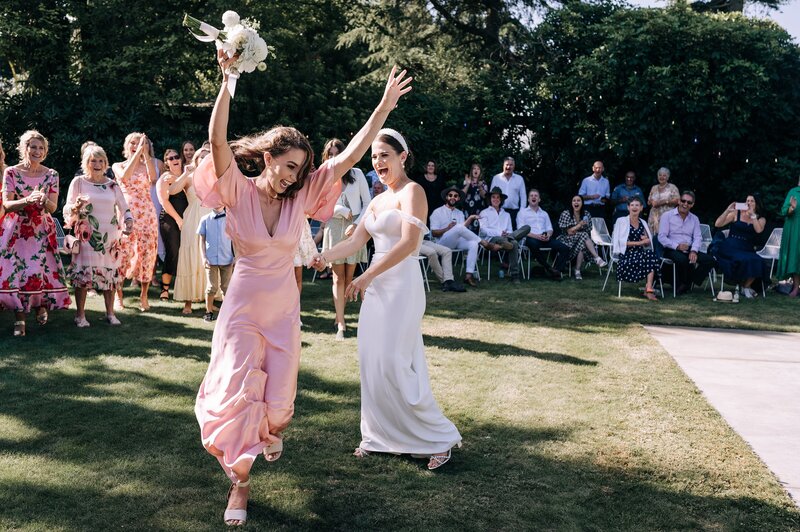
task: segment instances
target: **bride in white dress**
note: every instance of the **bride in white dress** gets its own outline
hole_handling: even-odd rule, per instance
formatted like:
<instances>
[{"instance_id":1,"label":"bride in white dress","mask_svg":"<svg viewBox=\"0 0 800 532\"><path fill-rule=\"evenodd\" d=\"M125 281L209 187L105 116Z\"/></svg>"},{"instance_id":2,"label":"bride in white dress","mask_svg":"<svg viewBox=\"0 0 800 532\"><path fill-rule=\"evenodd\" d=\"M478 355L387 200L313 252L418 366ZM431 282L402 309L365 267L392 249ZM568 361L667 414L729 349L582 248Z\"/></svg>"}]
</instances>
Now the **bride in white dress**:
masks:
<instances>
[{"instance_id":1,"label":"bride in white dress","mask_svg":"<svg viewBox=\"0 0 800 532\"><path fill-rule=\"evenodd\" d=\"M376 252L369 268L345 289L345 298L355 301L360 295L363 301L358 324L358 343L361 383L361 442L354 454L360 457L376 452L429 457L428 469L437 469L450 459L452 447L461 445L461 437L454 424L443 415L431 392L421 330L426 300L417 254L423 237L428 231L423 222L427 214L427 203L423 189L407 177L403 166L409 153L405 139L396 131L388 128L380 130L372 146L372 164L380 179L387 187L387 191L375 197L352 236L316 257L312 266L320 270L330 262L351 255L373 237Z\"/></svg>"}]
</instances>

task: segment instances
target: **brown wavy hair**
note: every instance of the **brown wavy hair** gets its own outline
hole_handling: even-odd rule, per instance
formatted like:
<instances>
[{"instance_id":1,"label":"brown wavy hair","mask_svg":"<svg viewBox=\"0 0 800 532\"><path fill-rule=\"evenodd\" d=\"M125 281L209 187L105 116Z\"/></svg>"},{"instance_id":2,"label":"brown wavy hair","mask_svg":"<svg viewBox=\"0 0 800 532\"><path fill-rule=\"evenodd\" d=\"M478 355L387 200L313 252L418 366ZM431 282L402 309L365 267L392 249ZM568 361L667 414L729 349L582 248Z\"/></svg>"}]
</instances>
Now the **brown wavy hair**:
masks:
<instances>
[{"instance_id":1,"label":"brown wavy hair","mask_svg":"<svg viewBox=\"0 0 800 532\"><path fill-rule=\"evenodd\" d=\"M294 127L276 126L267 131L244 137L230 143L237 165L244 174L251 177L257 176L263 173L265 168L264 153L268 152L274 157L280 156L295 148L303 150L306 156L297 174L297 181L288 187L279 197L284 198L293 198L304 185L305 180L313 166L314 155L310 144L307 138Z\"/></svg>"}]
</instances>

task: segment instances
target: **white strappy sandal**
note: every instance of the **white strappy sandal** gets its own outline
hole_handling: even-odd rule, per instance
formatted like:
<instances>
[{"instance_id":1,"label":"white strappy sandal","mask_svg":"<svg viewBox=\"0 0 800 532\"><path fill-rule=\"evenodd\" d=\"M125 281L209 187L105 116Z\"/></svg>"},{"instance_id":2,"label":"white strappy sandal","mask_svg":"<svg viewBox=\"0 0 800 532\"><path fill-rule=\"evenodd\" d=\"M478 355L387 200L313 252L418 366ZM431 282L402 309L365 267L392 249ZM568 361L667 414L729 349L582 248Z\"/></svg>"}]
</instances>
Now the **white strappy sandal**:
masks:
<instances>
[{"instance_id":1,"label":"white strappy sandal","mask_svg":"<svg viewBox=\"0 0 800 532\"><path fill-rule=\"evenodd\" d=\"M275 462L281 457L283 449L283 444L281 439L278 442L268 445L264 448L263 453L265 460L269 462Z\"/></svg>"},{"instance_id":2,"label":"white strappy sandal","mask_svg":"<svg viewBox=\"0 0 800 532\"><path fill-rule=\"evenodd\" d=\"M224 521L227 526L243 526L247 520L247 509L226 509L224 513ZM227 496L227 500L229 500L234 487L239 488L248 487L250 484L250 480L243 482L237 482L230 487ZM232 521L239 521L238 524L229 523Z\"/></svg>"}]
</instances>

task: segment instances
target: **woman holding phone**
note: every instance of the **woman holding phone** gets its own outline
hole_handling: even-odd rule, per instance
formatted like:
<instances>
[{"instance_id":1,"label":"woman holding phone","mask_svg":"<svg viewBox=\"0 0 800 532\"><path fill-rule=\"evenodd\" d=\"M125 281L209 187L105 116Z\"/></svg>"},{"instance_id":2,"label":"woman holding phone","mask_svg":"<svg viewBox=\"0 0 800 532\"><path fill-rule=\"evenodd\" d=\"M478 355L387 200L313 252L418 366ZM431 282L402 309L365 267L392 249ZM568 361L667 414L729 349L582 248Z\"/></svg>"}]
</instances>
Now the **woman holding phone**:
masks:
<instances>
[{"instance_id":1,"label":"woman holding phone","mask_svg":"<svg viewBox=\"0 0 800 532\"><path fill-rule=\"evenodd\" d=\"M754 195L748 195L744 203L731 203L725 211L715 220L715 227L721 228L729 225L729 234L719 246L715 254L719 266L726 278L737 283L741 283L743 295L748 298L756 298L757 292L751 287L757 278L766 280L769 274L764 261L755 253L755 242L758 234L762 233L766 224L765 218L759 216L759 203Z\"/></svg>"}]
</instances>

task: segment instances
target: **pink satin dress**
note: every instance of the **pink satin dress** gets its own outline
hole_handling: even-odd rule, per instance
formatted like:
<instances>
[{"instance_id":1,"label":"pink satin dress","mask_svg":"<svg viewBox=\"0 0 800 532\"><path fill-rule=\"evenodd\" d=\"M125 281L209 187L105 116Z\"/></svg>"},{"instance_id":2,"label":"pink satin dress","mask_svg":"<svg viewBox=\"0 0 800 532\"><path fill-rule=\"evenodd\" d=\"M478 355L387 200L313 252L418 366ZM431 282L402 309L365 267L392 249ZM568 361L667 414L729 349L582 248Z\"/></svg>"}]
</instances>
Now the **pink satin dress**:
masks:
<instances>
[{"instance_id":1,"label":"pink satin dress","mask_svg":"<svg viewBox=\"0 0 800 532\"><path fill-rule=\"evenodd\" d=\"M281 434L293 416L300 356L300 301L293 271L293 261L307 216L324 221L330 218L341 191L341 179L334 179L332 158L308 176L304 186L293 199L284 199L274 236L269 234L264 223L255 182L242 174L234 162L218 180L215 176L212 157L207 157L194 173L194 186L205 207L227 209L227 233L232 239L237 259L232 278L214 330L210 363L196 399L195 411L204 447L215 455L231 481L238 481L232 468L249 461L248 468L266 446L282 440Z\"/></svg>"}]
</instances>

